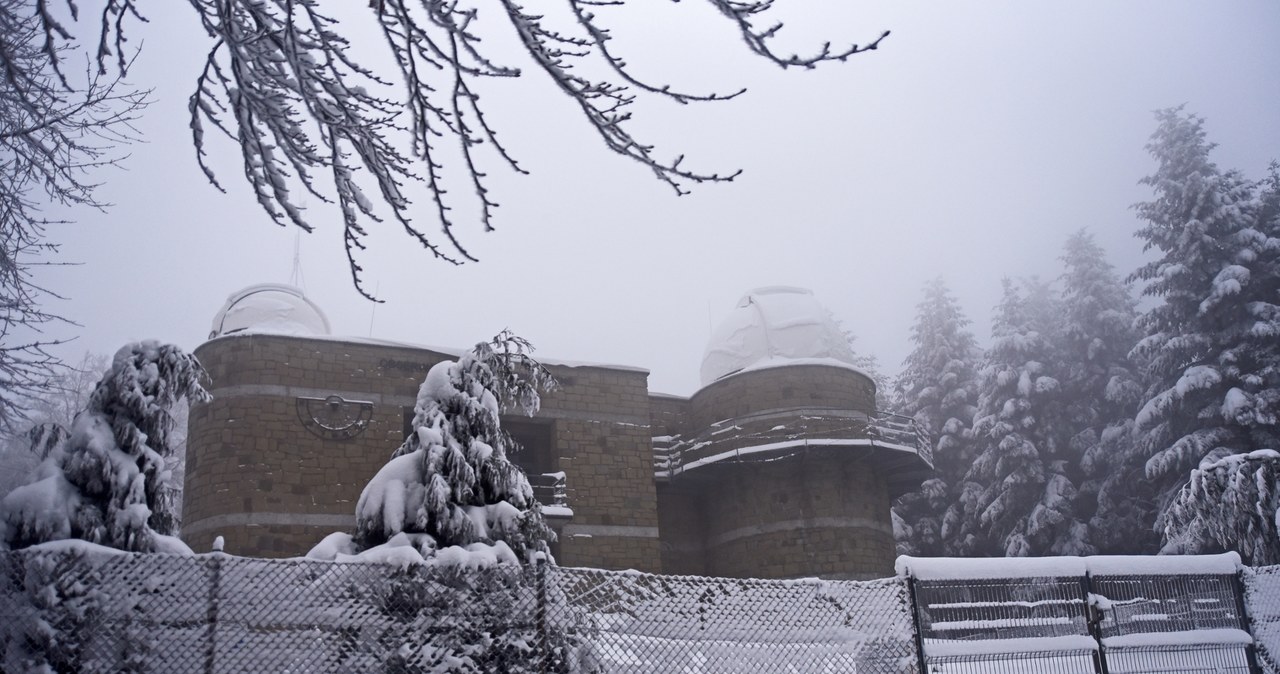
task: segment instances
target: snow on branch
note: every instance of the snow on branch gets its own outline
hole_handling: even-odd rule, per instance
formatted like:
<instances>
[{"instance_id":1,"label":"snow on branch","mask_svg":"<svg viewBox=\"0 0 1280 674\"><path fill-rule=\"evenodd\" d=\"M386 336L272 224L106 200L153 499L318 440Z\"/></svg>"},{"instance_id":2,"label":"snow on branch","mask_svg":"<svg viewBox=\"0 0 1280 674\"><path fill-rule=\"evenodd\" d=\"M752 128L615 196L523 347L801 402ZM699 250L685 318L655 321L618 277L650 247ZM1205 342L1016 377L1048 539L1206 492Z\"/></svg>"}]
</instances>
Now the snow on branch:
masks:
<instances>
[{"instance_id":1,"label":"snow on branch","mask_svg":"<svg viewBox=\"0 0 1280 674\"><path fill-rule=\"evenodd\" d=\"M601 16L602 10L626 4L626 0L568 0L555 11L545 2L532 13L516 0L464 3L435 0L373 0L367 3L393 66L373 68L355 60L354 29L336 19L342 0L189 0L212 43L189 102L190 122L198 163L212 185L223 189L207 160L206 129L218 132L239 146L244 173L258 204L276 224L311 230L302 199L336 204L343 218L345 249L354 286L369 299L357 259L372 225L396 225L437 258L455 264L476 260L456 232L463 210L472 209L485 231L491 231L498 202L491 195L485 161L496 161L516 173L525 173L487 118L475 86L480 80L521 77L523 70L494 60L506 35L499 21L481 21L481 6L491 7L514 27L518 48L576 105L610 151L640 163L681 196L695 183L732 181L740 171L717 173L685 167L683 154L666 159L630 131L631 104L644 94L684 103L729 100L744 92L692 94L638 78L611 45L612 35ZM887 31L870 43L834 49L829 42L810 55L781 55L770 46L783 24L759 27L774 1L709 0L719 13L734 23L751 51L781 66L810 68L877 48ZM104 0L97 65L122 52L125 17L140 18L131 0ZM70 36L39 1L46 47L51 50ZM411 203L405 191L412 185L425 187L431 201L428 209ZM448 185L467 184L474 196L451 194ZM583 74L591 64L604 64L602 76Z\"/></svg>"},{"instance_id":2,"label":"snow on branch","mask_svg":"<svg viewBox=\"0 0 1280 674\"><path fill-rule=\"evenodd\" d=\"M744 40L753 52L770 60L782 67L796 67L812 68L824 61L844 61L851 56L868 51L876 50L882 40L889 36L890 31L885 31L873 41L861 46L855 43L846 48L833 50L830 42L825 43L817 53L807 56L794 55L783 57L774 52L769 45L769 41L779 33L784 26L780 23L775 23L766 29L759 29L753 22L753 18L771 9L775 0L744 1L740 0L708 0L717 10L737 24Z\"/></svg>"}]
</instances>

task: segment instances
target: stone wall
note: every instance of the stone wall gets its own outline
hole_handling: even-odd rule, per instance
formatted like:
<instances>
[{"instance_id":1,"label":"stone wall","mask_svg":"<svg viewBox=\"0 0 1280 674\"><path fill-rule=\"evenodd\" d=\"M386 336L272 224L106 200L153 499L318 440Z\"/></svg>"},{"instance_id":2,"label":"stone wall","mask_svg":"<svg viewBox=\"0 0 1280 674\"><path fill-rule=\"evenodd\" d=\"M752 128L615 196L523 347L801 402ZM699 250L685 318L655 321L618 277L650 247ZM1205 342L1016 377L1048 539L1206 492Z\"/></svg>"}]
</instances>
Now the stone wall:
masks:
<instances>
[{"instance_id":1,"label":"stone wall","mask_svg":"<svg viewBox=\"0 0 1280 674\"><path fill-rule=\"evenodd\" d=\"M871 464L843 450L807 449L783 460L717 466L716 485L702 494L702 511L705 517L707 574L717 576L775 578L806 576L847 579L879 578L892 574L895 554L886 484Z\"/></svg>"},{"instance_id":2,"label":"stone wall","mask_svg":"<svg viewBox=\"0 0 1280 674\"><path fill-rule=\"evenodd\" d=\"M355 503L365 484L387 460L403 438L403 405L411 405L423 372L446 354L277 336L254 335L222 338L202 345L195 353L211 374L213 401L192 407L189 424L183 536L196 551L208 550L213 537L223 535L228 553L255 556L282 557L303 554L327 533L353 528ZM365 431L350 439L321 439L304 428L297 405L297 397L322 398L335 394L351 401L372 402L372 416Z\"/></svg>"},{"instance_id":3,"label":"stone wall","mask_svg":"<svg viewBox=\"0 0 1280 674\"><path fill-rule=\"evenodd\" d=\"M562 565L660 571L656 491L654 487L646 371L592 367L550 367L563 388L546 398L541 415L554 420L558 468L566 472L573 520L564 527L560 544Z\"/></svg>"},{"instance_id":4,"label":"stone wall","mask_svg":"<svg viewBox=\"0 0 1280 674\"><path fill-rule=\"evenodd\" d=\"M196 550L207 550L214 536L223 535L230 554L275 557L301 555L328 532L351 529L359 492L402 441L405 409L413 406L419 384L430 366L453 355L402 345L265 335L245 335L216 338L195 351L211 374L213 402L193 407L189 429L183 538ZM564 470L574 516L562 529L561 564L660 570L657 513L650 444L647 373L631 368L549 366L563 389L545 397L539 419L551 425L553 452L547 471ZM297 398L323 399L332 395L362 403L344 409L369 408L367 429L352 438L320 438L305 426L307 408L300 415Z\"/></svg>"},{"instance_id":5,"label":"stone wall","mask_svg":"<svg viewBox=\"0 0 1280 674\"><path fill-rule=\"evenodd\" d=\"M675 435L684 431L691 401L687 398L663 394L649 394L650 422L654 436L668 436Z\"/></svg>"}]
</instances>

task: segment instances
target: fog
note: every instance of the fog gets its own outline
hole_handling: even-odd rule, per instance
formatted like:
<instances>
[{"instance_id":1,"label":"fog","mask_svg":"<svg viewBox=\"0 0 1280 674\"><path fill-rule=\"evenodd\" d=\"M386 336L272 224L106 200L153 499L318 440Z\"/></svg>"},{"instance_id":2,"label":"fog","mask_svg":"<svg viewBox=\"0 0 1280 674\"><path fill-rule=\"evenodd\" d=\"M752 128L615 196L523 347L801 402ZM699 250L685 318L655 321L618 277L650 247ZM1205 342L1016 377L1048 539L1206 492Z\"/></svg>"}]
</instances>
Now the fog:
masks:
<instances>
[{"instance_id":1,"label":"fog","mask_svg":"<svg viewBox=\"0 0 1280 674\"><path fill-rule=\"evenodd\" d=\"M647 169L608 152L568 99L540 72L485 87L483 102L494 126L531 175L513 175L489 160L494 198L501 203L493 233L484 233L476 218L459 216L458 236L481 261L459 267L439 262L391 225L371 233L361 262L367 286L386 302L372 305L353 289L343 253L341 217L333 206L308 203L312 235L272 225L244 184L236 148L219 142L211 159L229 193L211 188L194 161L186 101L209 46L186 3L147 3L148 24L133 26L130 43L143 49L129 80L155 92L121 170L98 173L107 212L72 211L75 223L50 230L69 266L41 270L40 282L66 298L48 307L80 325L54 328L49 336L77 338L58 351L71 362L84 350L111 352L130 339L159 338L193 349L207 337L211 320L228 294L252 283L288 282L295 273L295 240L303 287L329 317L335 333L461 348L507 327L532 341L548 359L612 363L649 368L651 390L688 395L697 389L699 364L711 328L749 288L777 284L809 287L858 337L855 347L893 373L910 350L909 330L924 281L941 275L960 299L984 344L1002 276L1058 276L1057 259L1067 235L1083 227L1092 231L1122 274L1143 260L1132 205L1150 194L1138 181L1154 167L1143 146L1154 127L1153 110L1178 105L1204 117L1218 165L1258 178L1280 153L1280 7L1274 1L880 2L780 0L784 45L800 52L824 42L864 42L892 29L879 50L810 71L785 71L751 54L728 23L700 4L636 0L612 22L619 49L640 75L690 91L749 89L733 101L684 106L660 100L639 105L634 132L666 157L684 153L691 168L744 172L733 183L700 185L678 198ZM498 12L479 3L497 42L512 39ZM92 17L76 26L83 39L96 39ZM425 207L419 223L429 234L437 231Z\"/></svg>"}]
</instances>

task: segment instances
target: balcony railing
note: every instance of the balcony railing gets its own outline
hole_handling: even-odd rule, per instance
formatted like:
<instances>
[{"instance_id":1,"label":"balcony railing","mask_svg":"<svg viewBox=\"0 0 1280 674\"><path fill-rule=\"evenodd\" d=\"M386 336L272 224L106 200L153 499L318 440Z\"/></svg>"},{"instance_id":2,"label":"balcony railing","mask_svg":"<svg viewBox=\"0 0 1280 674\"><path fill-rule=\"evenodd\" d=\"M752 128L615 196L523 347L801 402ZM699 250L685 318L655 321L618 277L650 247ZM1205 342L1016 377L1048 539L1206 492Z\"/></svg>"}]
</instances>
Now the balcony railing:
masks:
<instances>
[{"instance_id":1,"label":"balcony railing","mask_svg":"<svg viewBox=\"0 0 1280 674\"><path fill-rule=\"evenodd\" d=\"M913 453L932 468L933 462L931 443L919 425L910 417L879 411L870 415L859 412L825 409L792 409L747 416L723 421L694 436L660 436L653 439L655 476L667 478L696 467L723 460L738 460L752 455L813 446L852 446L877 447Z\"/></svg>"},{"instance_id":2,"label":"balcony railing","mask_svg":"<svg viewBox=\"0 0 1280 674\"><path fill-rule=\"evenodd\" d=\"M542 506L543 515L550 517L572 517L573 512L569 504L569 498L565 473L563 471L550 473L536 473L526 474L536 499Z\"/></svg>"}]
</instances>

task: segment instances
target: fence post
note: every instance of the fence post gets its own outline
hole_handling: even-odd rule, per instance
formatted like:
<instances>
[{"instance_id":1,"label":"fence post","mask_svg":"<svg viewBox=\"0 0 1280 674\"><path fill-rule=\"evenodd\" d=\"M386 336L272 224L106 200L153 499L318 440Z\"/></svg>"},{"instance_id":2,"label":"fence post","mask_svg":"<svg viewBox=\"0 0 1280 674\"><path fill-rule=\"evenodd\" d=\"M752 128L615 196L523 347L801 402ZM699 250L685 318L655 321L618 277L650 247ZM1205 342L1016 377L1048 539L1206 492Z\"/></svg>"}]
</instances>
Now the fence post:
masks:
<instances>
[{"instance_id":1,"label":"fence post","mask_svg":"<svg viewBox=\"0 0 1280 674\"><path fill-rule=\"evenodd\" d=\"M1091 599L1093 594L1091 573L1086 570L1085 574L1081 578L1081 589L1086 621L1090 636L1094 638L1097 645L1097 651L1094 659L1095 671L1099 674L1110 674L1103 645L1100 625L1103 618Z\"/></svg>"},{"instance_id":2,"label":"fence post","mask_svg":"<svg viewBox=\"0 0 1280 674\"><path fill-rule=\"evenodd\" d=\"M1249 671L1253 674L1263 674L1257 658L1257 645L1253 619L1249 612L1245 599L1245 588L1243 580L1243 569L1238 569L1233 578L1233 585L1237 608L1241 624L1254 639L1254 643L1249 644L1245 650Z\"/></svg>"},{"instance_id":3,"label":"fence post","mask_svg":"<svg viewBox=\"0 0 1280 674\"><path fill-rule=\"evenodd\" d=\"M923 637L917 600L916 580L909 572L906 577L912 621L913 637L920 674L928 674L923 642Z\"/></svg>"},{"instance_id":4,"label":"fence post","mask_svg":"<svg viewBox=\"0 0 1280 674\"><path fill-rule=\"evenodd\" d=\"M535 614L536 628L540 643L539 671L543 674L549 672L550 648L550 641L547 626L547 608L546 589L547 561L545 555L538 555L535 564L536 590L536 609Z\"/></svg>"},{"instance_id":5,"label":"fence post","mask_svg":"<svg viewBox=\"0 0 1280 674\"><path fill-rule=\"evenodd\" d=\"M215 670L215 663L218 611L218 602L222 556L221 552L214 552L209 555L208 559L211 570L207 615L207 639L208 643L205 655L204 670L206 674L212 674Z\"/></svg>"}]
</instances>

